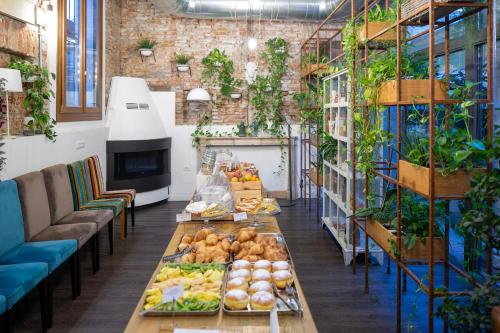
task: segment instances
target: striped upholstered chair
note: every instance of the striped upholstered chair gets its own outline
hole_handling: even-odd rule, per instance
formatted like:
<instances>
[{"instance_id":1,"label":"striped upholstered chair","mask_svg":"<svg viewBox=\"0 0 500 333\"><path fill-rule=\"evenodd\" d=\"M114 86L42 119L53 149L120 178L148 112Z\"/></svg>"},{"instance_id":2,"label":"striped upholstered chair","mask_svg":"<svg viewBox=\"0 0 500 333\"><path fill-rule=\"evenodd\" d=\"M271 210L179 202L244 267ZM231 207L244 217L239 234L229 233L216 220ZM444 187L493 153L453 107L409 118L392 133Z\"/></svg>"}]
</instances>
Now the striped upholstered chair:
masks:
<instances>
[{"instance_id":1,"label":"striped upholstered chair","mask_svg":"<svg viewBox=\"0 0 500 333\"><path fill-rule=\"evenodd\" d=\"M127 189L111 191L105 191L104 183L100 164L98 156L94 155L86 159L85 161L88 165L90 172L92 187L93 194L95 199L120 198L125 200L127 205L126 207L131 207L131 217L132 227L135 227L135 203L136 189Z\"/></svg>"},{"instance_id":2,"label":"striped upholstered chair","mask_svg":"<svg viewBox=\"0 0 500 333\"><path fill-rule=\"evenodd\" d=\"M88 166L84 161L78 161L68 165L68 171L72 189L75 208L77 210L111 209L113 211L114 217L120 217L120 233L121 239L125 239L127 235L125 200L121 199L94 199Z\"/></svg>"}]
</instances>

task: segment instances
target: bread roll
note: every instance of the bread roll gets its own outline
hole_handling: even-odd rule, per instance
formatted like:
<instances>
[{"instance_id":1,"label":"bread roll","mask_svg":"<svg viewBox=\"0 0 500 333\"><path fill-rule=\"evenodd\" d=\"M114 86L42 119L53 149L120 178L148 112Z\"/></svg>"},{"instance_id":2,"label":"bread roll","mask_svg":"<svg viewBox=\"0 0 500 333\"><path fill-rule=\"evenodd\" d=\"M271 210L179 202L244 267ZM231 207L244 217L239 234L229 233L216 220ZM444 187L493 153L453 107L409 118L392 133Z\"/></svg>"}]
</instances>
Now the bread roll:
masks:
<instances>
[{"instance_id":1,"label":"bread roll","mask_svg":"<svg viewBox=\"0 0 500 333\"><path fill-rule=\"evenodd\" d=\"M293 277L291 273L289 271L285 270L282 270L272 273L272 279L277 288L283 289L286 288L287 284L293 281Z\"/></svg>"},{"instance_id":2,"label":"bread roll","mask_svg":"<svg viewBox=\"0 0 500 333\"><path fill-rule=\"evenodd\" d=\"M274 272L282 270L290 270L290 264L286 261L277 261L272 264L272 271Z\"/></svg>"},{"instance_id":3,"label":"bread roll","mask_svg":"<svg viewBox=\"0 0 500 333\"><path fill-rule=\"evenodd\" d=\"M260 291L266 291L270 293L274 292L273 291L273 288L271 283L267 281L258 281L256 282L251 284L251 285L248 289L249 296L250 295L252 295Z\"/></svg>"},{"instance_id":4,"label":"bread roll","mask_svg":"<svg viewBox=\"0 0 500 333\"><path fill-rule=\"evenodd\" d=\"M227 308L231 310L241 310L246 309L248 304L249 298L248 294L244 291L239 289L234 289L226 292L225 296L224 303Z\"/></svg>"},{"instance_id":5,"label":"bread roll","mask_svg":"<svg viewBox=\"0 0 500 333\"><path fill-rule=\"evenodd\" d=\"M231 279L239 277L244 278L247 282L250 281L251 275L249 270L245 269L241 269L237 270L234 270L229 273L229 279Z\"/></svg>"},{"instance_id":6,"label":"bread roll","mask_svg":"<svg viewBox=\"0 0 500 333\"><path fill-rule=\"evenodd\" d=\"M253 310L271 310L275 304L275 299L274 295L266 291L260 291L255 293L251 296L250 303Z\"/></svg>"},{"instance_id":7,"label":"bread roll","mask_svg":"<svg viewBox=\"0 0 500 333\"><path fill-rule=\"evenodd\" d=\"M271 269L271 262L268 260L258 260L254 265L254 269L264 269L270 271Z\"/></svg>"},{"instance_id":8,"label":"bread roll","mask_svg":"<svg viewBox=\"0 0 500 333\"><path fill-rule=\"evenodd\" d=\"M250 270L251 268L251 264L249 261L245 260L237 260L233 262L233 270L245 269Z\"/></svg>"},{"instance_id":9,"label":"bread roll","mask_svg":"<svg viewBox=\"0 0 500 333\"><path fill-rule=\"evenodd\" d=\"M271 273L268 271L264 269L257 269L252 272L252 280L253 282L262 281L271 281Z\"/></svg>"},{"instance_id":10,"label":"bread roll","mask_svg":"<svg viewBox=\"0 0 500 333\"><path fill-rule=\"evenodd\" d=\"M239 289L245 291L247 291L248 287L248 283L247 282L244 278L238 277L233 279L232 279L227 282L226 289L229 290Z\"/></svg>"}]
</instances>

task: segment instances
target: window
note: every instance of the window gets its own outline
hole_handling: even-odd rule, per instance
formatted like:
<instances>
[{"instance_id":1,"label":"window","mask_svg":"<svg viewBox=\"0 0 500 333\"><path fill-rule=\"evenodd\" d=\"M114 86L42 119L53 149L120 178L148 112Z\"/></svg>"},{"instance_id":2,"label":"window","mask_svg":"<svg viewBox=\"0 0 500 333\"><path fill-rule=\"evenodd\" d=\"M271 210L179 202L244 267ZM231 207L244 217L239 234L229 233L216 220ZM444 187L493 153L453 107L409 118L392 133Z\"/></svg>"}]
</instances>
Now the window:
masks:
<instances>
[{"instance_id":1,"label":"window","mask_svg":"<svg viewBox=\"0 0 500 333\"><path fill-rule=\"evenodd\" d=\"M101 25L102 19L102 0L59 0L59 22L57 96L57 121L63 122L68 121L97 120L102 119L101 104L101 92L102 60L101 55L102 43L101 39L102 33Z\"/></svg>"}]
</instances>

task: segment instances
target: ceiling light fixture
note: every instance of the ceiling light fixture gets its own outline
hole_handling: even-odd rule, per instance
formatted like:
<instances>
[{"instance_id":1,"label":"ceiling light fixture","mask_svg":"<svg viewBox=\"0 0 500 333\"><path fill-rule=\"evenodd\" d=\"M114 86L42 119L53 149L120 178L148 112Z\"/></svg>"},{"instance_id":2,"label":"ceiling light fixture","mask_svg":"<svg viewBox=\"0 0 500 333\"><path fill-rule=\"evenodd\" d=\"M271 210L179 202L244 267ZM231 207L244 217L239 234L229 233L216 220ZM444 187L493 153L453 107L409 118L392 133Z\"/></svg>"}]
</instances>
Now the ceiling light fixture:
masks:
<instances>
[{"instance_id":1,"label":"ceiling light fixture","mask_svg":"<svg viewBox=\"0 0 500 333\"><path fill-rule=\"evenodd\" d=\"M323 1L321 1L319 5L319 9L322 10L324 10L326 7L326 3Z\"/></svg>"},{"instance_id":2,"label":"ceiling light fixture","mask_svg":"<svg viewBox=\"0 0 500 333\"><path fill-rule=\"evenodd\" d=\"M190 9L194 9L196 5L195 0L189 0L188 5L188 6Z\"/></svg>"},{"instance_id":3,"label":"ceiling light fixture","mask_svg":"<svg viewBox=\"0 0 500 333\"><path fill-rule=\"evenodd\" d=\"M247 45L250 50L255 50L257 46L257 41L254 37L250 37L247 42Z\"/></svg>"}]
</instances>

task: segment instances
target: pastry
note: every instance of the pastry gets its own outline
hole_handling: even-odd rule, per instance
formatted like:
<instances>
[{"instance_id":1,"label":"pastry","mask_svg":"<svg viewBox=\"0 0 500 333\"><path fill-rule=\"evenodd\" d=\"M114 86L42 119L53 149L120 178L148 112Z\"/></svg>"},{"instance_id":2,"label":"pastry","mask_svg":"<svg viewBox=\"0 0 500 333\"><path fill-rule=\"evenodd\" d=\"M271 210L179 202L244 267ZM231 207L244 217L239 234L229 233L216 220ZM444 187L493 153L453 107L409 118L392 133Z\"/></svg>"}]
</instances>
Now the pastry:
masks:
<instances>
[{"instance_id":1,"label":"pastry","mask_svg":"<svg viewBox=\"0 0 500 333\"><path fill-rule=\"evenodd\" d=\"M282 270L290 270L290 264L286 261L279 261L272 263L272 271L274 272Z\"/></svg>"},{"instance_id":2,"label":"pastry","mask_svg":"<svg viewBox=\"0 0 500 333\"><path fill-rule=\"evenodd\" d=\"M245 291L248 289L248 283L244 278L238 277L236 278L234 278L228 281L226 287L227 290L239 289Z\"/></svg>"},{"instance_id":3,"label":"pastry","mask_svg":"<svg viewBox=\"0 0 500 333\"><path fill-rule=\"evenodd\" d=\"M274 306L276 301L274 295L266 291L260 291L255 293L251 296L250 303L253 310L271 310Z\"/></svg>"},{"instance_id":4,"label":"pastry","mask_svg":"<svg viewBox=\"0 0 500 333\"><path fill-rule=\"evenodd\" d=\"M211 217L216 217L221 216L227 213L228 213L228 209L224 206L220 204L213 203L204 211L201 214L202 217L210 218Z\"/></svg>"},{"instance_id":5,"label":"pastry","mask_svg":"<svg viewBox=\"0 0 500 333\"><path fill-rule=\"evenodd\" d=\"M199 201L197 202L193 202L187 205L185 209L187 212L196 215L198 215L205 211L208 207L206 202L204 201Z\"/></svg>"},{"instance_id":6,"label":"pastry","mask_svg":"<svg viewBox=\"0 0 500 333\"><path fill-rule=\"evenodd\" d=\"M270 293L274 292L273 291L273 288L271 283L267 281L258 281L256 282L251 284L251 285L248 289L248 291L249 295L253 295L255 293L261 291L266 291Z\"/></svg>"},{"instance_id":7,"label":"pastry","mask_svg":"<svg viewBox=\"0 0 500 333\"><path fill-rule=\"evenodd\" d=\"M244 278L246 281L250 281L251 277L250 271L246 269L241 269L237 270L234 270L229 273L229 279L232 279L238 277Z\"/></svg>"},{"instance_id":8,"label":"pastry","mask_svg":"<svg viewBox=\"0 0 500 333\"><path fill-rule=\"evenodd\" d=\"M277 288L284 289L287 285L289 283L293 281L293 277L291 273L289 271L285 270L282 270L272 273L272 279Z\"/></svg>"},{"instance_id":9,"label":"pastry","mask_svg":"<svg viewBox=\"0 0 500 333\"><path fill-rule=\"evenodd\" d=\"M254 228L242 228L236 235L236 240L231 244L230 249L234 254L234 259L242 259L253 262L263 259L270 261L283 261L288 259L288 255L284 244L278 243L276 237L257 233Z\"/></svg>"},{"instance_id":10,"label":"pastry","mask_svg":"<svg viewBox=\"0 0 500 333\"><path fill-rule=\"evenodd\" d=\"M251 264L249 261L245 260L237 260L233 262L233 267L232 265L233 270L245 269L250 270L251 268Z\"/></svg>"},{"instance_id":11,"label":"pastry","mask_svg":"<svg viewBox=\"0 0 500 333\"><path fill-rule=\"evenodd\" d=\"M271 271L271 263L269 260L261 259L263 260L259 260L254 263L254 269L264 269L268 271Z\"/></svg>"},{"instance_id":12,"label":"pastry","mask_svg":"<svg viewBox=\"0 0 500 333\"><path fill-rule=\"evenodd\" d=\"M206 238L205 240L207 245L216 245L219 241L218 236L214 234L209 234Z\"/></svg>"},{"instance_id":13,"label":"pastry","mask_svg":"<svg viewBox=\"0 0 500 333\"><path fill-rule=\"evenodd\" d=\"M271 281L271 273L268 271L264 269L257 269L252 272L252 280L253 282L262 281Z\"/></svg>"},{"instance_id":14,"label":"pastry","mask_svg":"<svg viewBox=\"0 0 500 333\"><path fill-rule=\"evenodd\" d=\"M248 304L249 298L248 294L244 291L239 289L234 289L226 292L225 296L224 303L227 308L231 310L241 310L246 309Z\"/></svg>"},{"instance_id":15,"label":"pastry","mask_svg":"<svg viewBox=\"0 0 500 333\"><path fill-rule=\"evenodd\" d=\"M195 234L194 241L197 242L203 240L205 240L208 235L212 233L212 230L208 229L201 229Z\"/></svg>"}]
</instances>

